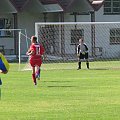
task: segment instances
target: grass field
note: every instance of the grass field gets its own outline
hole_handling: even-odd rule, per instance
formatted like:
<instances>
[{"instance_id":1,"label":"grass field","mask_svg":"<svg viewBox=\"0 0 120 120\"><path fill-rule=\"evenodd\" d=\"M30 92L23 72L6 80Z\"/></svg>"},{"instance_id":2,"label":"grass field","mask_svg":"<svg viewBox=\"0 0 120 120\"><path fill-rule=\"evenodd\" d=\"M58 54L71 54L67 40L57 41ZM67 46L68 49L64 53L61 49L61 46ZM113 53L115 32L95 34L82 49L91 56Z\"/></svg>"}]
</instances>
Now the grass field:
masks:
<instances>
[{"instance_id":1,"label":"grass field","mask_svg":"<svg viewBox=\"0 0 120 120\"><path fill-rule=\"evenodd\" d=\"M97 66L101 69L92 69L93 62L91 65L91 69L87 70L84 66L82 70L77 71L76 68L72 69L64 69L42 70L41 75L41 79L38 83L37 87L34 86L31 79L31 71L17 72L18 66L15 64L10 64L10 72L6 75L1 74L1 76L3 83L1 90L0 111L0 120L120 120L120 69L103 69L107 63L94 63L94 67ZM116 62L112 62L106 67L107 68L113 65L120 68L120 61ZM51 65L47 64L42 66L43 68L53 66L57 68L56 64ZM63 67L66 64L59 65Z\"/></svg>"}]
</instances>

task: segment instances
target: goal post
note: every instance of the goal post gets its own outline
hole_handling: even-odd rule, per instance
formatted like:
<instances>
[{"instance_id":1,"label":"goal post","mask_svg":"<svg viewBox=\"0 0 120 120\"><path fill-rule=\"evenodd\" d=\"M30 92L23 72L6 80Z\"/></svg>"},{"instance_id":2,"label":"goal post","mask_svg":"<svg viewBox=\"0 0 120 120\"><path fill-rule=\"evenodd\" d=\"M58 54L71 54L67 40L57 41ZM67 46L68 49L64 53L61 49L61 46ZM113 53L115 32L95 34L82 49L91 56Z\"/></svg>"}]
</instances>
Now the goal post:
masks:
<instances>
[{"instance_id":1,"label":"goal post","mask_svg":"<svg viewBox=\"0 0 120 120\"><path fill-rule=\"evenodd\" d=\"M89 50L89 61L92 61L90 66L93 68L97 67L110 68L120 68L120 64L117 65L117 62L115 65L110 63L113 61L119 62L120 58L120 22L57 22L41 23L37 22L36 24L35 22L35 34L38 38L39 42L45 47L45 58L44 63L57 63L55 64L61 63L60 66L64 63L66 64L63 68L77 68L77 64L76 47L77 47L79 38L82 37L84 38L85 42L88 46ZM97 65L100 62L104 62L105 64L104 66L94 65L97 61ZM70 65L66 63L75 63L74 65ZM50 65L50 68L52 68L52 65Z\"/></svg>"},{"instance_id":2,"label":"goal post","mask_svg":"<svg viewBox=\"0 0 120 120\"><path fill-rule=\"evenodd\" d=\"M1 45L2 46L5 48L1 48L0 52L1 51L2 52L3 51L3 53L6 57L8 60L8 61L17 63L19 67L16 69L20 70L21 68L21 63L24 62L28 60L28 56L26 56L26 51L28 50L28 46L29 46L31 42L30 43L30 38L28 37L26 29L0 29ZM16 49L18 50L18 54L16 56L15 52L15 48ZM15 46L16 44L17 42L17 46ZM5 40L4 41L4 42L1 41ZM16 39L16 43L15 41ZM3 50L1 49L5 49Z\"/></svg>"},{"instance_id":3,"label":"goal post","mask_svg":"<svg viewBox=\"0 0 120 120\"><path fill-rule=\"evenodd\" d=\"M18 70L20 71L31 70L31 68L29 64L29 56L26 55L26 53L28 50L31 43L31 41L30 37L28 37L26 30L25 33L24 33L20 31L19 34L19 69ZM23 64L23 65L20 64L24 63Z\"/></svg>"}]
</instances>

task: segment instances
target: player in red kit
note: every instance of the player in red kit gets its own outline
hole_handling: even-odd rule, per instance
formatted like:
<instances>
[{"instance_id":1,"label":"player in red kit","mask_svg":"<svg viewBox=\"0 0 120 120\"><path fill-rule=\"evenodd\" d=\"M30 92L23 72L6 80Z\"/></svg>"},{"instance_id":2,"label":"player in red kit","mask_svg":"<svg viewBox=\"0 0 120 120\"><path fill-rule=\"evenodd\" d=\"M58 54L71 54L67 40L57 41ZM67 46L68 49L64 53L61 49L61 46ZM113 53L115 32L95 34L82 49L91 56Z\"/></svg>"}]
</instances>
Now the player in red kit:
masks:
<instances>
[{"instance_id":1,"label":"player in red kit","mask_svg":"<svg viewBox=\"0 0 120 120\"><path fill-rule=\"evenodd\" d=\"M33 36L31 38L31 44L29 49L27 53L25 54L29 55L29 61L32 67L32 78L35 85L37 85L36 77L37 78L41 77L40 76L40 69L42 62L42 56L44 53L44 49L42 45L37 42L37 37Z\"/></svg>"}]
</instances>

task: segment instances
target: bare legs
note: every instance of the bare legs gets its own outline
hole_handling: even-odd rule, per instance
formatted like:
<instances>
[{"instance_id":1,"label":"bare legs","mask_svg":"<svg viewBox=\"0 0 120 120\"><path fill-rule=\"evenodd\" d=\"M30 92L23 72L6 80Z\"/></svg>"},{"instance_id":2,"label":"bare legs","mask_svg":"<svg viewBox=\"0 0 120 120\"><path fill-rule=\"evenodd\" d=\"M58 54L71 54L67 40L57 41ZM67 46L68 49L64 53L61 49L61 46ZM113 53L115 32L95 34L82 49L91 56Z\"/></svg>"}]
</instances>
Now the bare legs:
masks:
<instances>
[{"instance_id":1,"label":"bare legs","mask_svg":"<svg viewBox=\"0 0 120 120\"><path fill-rule=\"evenodd\" d=\"M32 67L32 78L35 85L37 85L35 73L35 67Z\"/></svg>"}]
</instances>

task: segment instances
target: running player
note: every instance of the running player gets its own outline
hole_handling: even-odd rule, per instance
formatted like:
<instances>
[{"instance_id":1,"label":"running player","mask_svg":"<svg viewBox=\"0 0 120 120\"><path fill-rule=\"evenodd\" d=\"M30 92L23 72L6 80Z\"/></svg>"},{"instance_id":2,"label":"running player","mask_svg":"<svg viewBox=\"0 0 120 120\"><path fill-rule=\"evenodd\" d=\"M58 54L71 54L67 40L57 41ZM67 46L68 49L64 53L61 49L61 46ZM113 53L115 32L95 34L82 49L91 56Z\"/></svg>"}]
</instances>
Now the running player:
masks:
<instances>
[{"instance_id":1,"label":"running player","mask_svg":"<svg viewBox=\"0 0 120 120\"><path fill-rule=\"evenodd\" d=\"M33 36L31 38L31 44L29 49L27 53L25 54L29 55L29 61L32 67L32 78L35 86L36 85L37 85L36 77L37 78L41 77L40 76L40 69L42 62L42 56L44 53L44 49L42 45L37 42L37 37Z\"/></svg>"}]
</instances>

